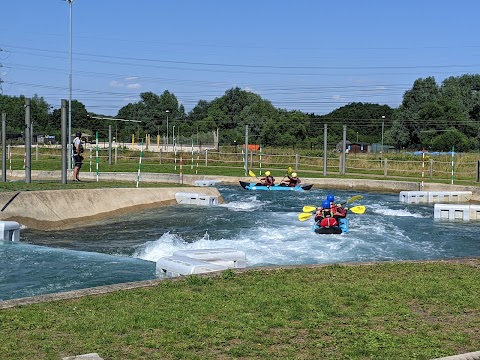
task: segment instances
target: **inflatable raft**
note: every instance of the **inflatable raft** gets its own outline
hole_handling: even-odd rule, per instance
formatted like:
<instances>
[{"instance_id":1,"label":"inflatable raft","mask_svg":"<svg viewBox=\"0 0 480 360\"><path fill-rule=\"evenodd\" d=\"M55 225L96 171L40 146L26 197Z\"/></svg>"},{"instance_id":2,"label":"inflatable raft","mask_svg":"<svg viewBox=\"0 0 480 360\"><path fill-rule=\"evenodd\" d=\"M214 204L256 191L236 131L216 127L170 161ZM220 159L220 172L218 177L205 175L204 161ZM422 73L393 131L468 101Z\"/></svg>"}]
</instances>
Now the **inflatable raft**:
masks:
<instances>
[{"instance_id":1,"label":"inflatable raft","mask_svg":"<svg viewBox=\"0 0 480 360\"><path fill-rule=\"evenodd\" d=\"M271 191L269 190L280 191L302 191L309 190L312 188L313 184L307 185L301 185L293 187L291 187L286 184L275 184L272 186L267 186L261 183L250 183L242 181L239 181L241 186L245 189L248 190L264 190Z\"/></svg>"},{"instance_id":2,"label":"inflatable raft","mask_svg":"<svg viewBox=\"0 0 480 360\"><path fill-rule=\"evenodd\" d=\"M318 234L337 234L348 233L348 220L345 218L340 218L339 220L338 218L339 226L329 227L320 227L316 221L313 228L314 232Z\"/></svg>"}]
</instances>

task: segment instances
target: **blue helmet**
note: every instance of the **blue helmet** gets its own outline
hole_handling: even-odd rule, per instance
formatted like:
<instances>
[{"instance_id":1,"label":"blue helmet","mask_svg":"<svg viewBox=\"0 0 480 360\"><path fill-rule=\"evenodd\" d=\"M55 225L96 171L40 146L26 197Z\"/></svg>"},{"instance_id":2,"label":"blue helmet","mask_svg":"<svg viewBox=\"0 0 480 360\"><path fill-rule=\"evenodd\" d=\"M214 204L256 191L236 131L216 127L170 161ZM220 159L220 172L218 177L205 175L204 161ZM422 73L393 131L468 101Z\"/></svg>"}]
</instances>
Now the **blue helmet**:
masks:
<instances>
[{"instance_id":1,"label":"blue helmet","mask_svg":"<svg viewBox=\"0 0 480 360\"><path fill-rule=\"evenodd\" d=\"M327 209L330 208L330 202L328 200L324 200L322 203L322 207Z\"/></svg>"},{"instance_id":2,"label":"blue helmet","mask_svg":"<svg viewBox=\"0 0 480 360\"><path fill-rule=\"evenodd\" d=\"M330 202L332 203L335 200L334 195L330 194L328 194L326 199Z\"/></svg>"}]
</instances>

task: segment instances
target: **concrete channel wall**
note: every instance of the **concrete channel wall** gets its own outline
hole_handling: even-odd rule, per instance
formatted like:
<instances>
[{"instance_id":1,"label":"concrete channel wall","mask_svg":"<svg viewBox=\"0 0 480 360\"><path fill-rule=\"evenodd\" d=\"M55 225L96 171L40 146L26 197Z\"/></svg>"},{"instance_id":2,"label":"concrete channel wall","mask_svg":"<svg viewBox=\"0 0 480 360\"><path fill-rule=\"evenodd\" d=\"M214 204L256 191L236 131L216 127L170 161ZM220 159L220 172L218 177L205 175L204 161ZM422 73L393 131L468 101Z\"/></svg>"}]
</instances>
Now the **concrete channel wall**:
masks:
<instances>
[{"instance_id":1,"label":"concrete channel wall","mask_svg":"<svg viewBox=\"0 0 480 360\"><path fill-rule=\"evenodd\" d=\"M154 207L176 204L175 194L179 192L186 192L197 193L209 196L217 196L222 201L221 195L214 186L193 186L197 180L217 180L222 184L239 185L239 181L258 181L251 177L183 175L183 186L168 188L141 188L141 182L159 182L179 184L180 179L178 174L143 173L141 177L140 188L51 190L45 191L24 191L18 194L0 214L0 220L12 220L31 228L46 229L70 228L80 223L86 223L119 214ZM302 178L303 183L314 184L314 188L318 188L327 190L340 189L363 191L372 191L396 193L403 191L472 191L471 203L480 202L480 187L440 184L425 184L422 188L420 183L410 182L363 179L311 178ZM137 182L137 173L101 173L98 180L116 180ZM32 181L39 180L57 180L60 184L61 174L57 171L32 171L31 175ZM4 207L16 194L15 192L0 192L0 207ZM8 181L24 181L24 171L14 171ZM96 173L81 172L81 178L86 181L96 181ZM277 182L282 179L278 175Z\"/></svg>"}]
</instances>

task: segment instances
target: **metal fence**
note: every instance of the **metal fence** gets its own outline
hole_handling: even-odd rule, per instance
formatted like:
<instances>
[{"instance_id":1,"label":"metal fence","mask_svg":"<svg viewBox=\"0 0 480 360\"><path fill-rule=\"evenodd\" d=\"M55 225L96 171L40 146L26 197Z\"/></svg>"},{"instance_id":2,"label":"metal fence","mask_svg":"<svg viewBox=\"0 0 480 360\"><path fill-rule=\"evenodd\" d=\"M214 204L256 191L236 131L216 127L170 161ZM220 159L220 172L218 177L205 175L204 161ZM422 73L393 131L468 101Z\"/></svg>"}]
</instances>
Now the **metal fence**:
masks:
<instances>
[{"instance_id":1,"label":"metal fence","mask_svg":"<svg viewBox=\"0 0 480 360\"><path fill-rule=\"evenodd\" d=\"M142 172L158 172L177 173L181 170L185 173L208 174L215 173L245 175L250 169L262 176L267 169L278 176L283 176L290 166L302 177L340 176L345 177L378 177L411 181L454 182L479 182L479 174L480 154L456 154L453 158L449 155L435 156L427 156L407 154L385 154L380 158L374 154L345 154L345 174L342 173L342 155L336 152L328 153L325 167L323 156L310 156L294 153L277 154L265 152L249 152L246 160L244 152L240 149L222 148L218 149L195 146L165 149L161 147L151 146L147 149L139 144L128 148L120 146L109 148L108 144L99 146L87 144L84 155L84 163L82 171L95 171L95 164L99 162L101 171L135 171L142 153ZM35 145L32 149L32 170L59 170L61 166L61 149L55 146ZM7 169L19 170L25 167L25 146L8 146L7 161Z\"/></svg>"}]
</instances>

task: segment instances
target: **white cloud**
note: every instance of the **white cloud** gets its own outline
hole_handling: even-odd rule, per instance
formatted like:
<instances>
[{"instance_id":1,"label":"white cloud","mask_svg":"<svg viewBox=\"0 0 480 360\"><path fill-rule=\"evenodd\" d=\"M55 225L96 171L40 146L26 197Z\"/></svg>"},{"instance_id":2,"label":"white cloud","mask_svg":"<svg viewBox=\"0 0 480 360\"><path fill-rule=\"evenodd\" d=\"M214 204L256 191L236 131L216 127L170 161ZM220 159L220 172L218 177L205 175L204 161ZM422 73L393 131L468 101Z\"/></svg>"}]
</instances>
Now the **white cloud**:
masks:
<instances>
[{"instance_id":1,"label":"white cloud","mask_svg":"<svg viewBox=\"0 0 480 360\"><path fill-rule=\"evenodd\" d=\"M135 83L133 84L128 84L126 87L126 88L131 89L137 89L141 88L141 85L139 83Z\"/></svg>"},{"instance_id":2,"label":"white cloud","mask_svg":"<svg viewBox=\"0 0 480 360\"><path fill-rule=\"evenodd\" d=\"M138 79L138 77L137 77L131 76L133 77L126 77L125 80L128 81L132 81Z\"/></svg>"},{"instance_id":3,"label":"white cloud","mask_svg":"<svg viewBox=\"0 0 480 360\"><path fill-rule=\"evenodd\" d=\"M341 95L334 95L332 98L335 100L342 100L343 99Z\"/></svg>"},{"instance_id":4,"label":"white cloud","mask_svg":"<svg viewBox=\"0 0 480 360\"><path fill-rule=\"evenodd\" d=\"M108 84L112 87L118 88L123 87L124 87L124 84L120 82L116 81L112 81Z\"/></svg>"}]
</instances>

